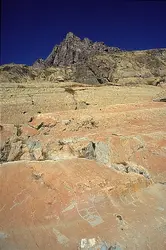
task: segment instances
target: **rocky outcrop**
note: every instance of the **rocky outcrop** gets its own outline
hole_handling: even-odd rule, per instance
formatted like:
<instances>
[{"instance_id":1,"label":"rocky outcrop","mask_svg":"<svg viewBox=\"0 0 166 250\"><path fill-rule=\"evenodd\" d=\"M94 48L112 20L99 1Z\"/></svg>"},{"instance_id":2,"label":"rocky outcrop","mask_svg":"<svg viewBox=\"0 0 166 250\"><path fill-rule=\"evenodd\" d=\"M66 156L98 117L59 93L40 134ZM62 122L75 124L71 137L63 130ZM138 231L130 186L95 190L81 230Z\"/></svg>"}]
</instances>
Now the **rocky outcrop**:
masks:
<instances>
[{"instance_id":1,"label":"rocky outcrop","mask_svg":"<svg viewBox=\"0 0 166 250\"><path fill-rule=\"evenodd\" d=\"M5 250L10 249L15 249L19 250L26 249L42 250L46 249L50 250L55 249L61 250L65 249L94 250L110 250L136 249L140 250L145 249L156 249L165 250L166 245L165 238L166 202L165 198L166 194L166 186L161 184L150 185L150 181L141 175L122 173L105 167L87 159L68 159L59 162L51 161L42 162L36 161L31 162L27 161L4 163L0 168L1 195L0 204L0 219L1 223L0 240L0 247Z\"/></svg>"},{"instance_id":2,"label":"rocky outcrop","mask_svg":"<svg viewBox=\"0 0 166 250\"><path fill-rule=\"evenodd\" d=\"M166 129L165 124L166 110L166 106L164 102L147 102L144 104L134 104L109 106L103 110L97 109L85 109L81 111L77 110L44 114L39 114L30 120L28 124L11 126L3 124L1 131L1 162L25 160L52 160L56 161L65 159L82 158L93 160L117 170L126 173L136 173L141 174L145 177L153 176L154 180L165 181L166 175L163 163L166 162Z\"/></svg>"},{"instance_id":3,"label":"rocky outcrop","mask_svg":"<svg viewBox=\"0 0 166 250\"><path fill-rule=\"evenodd\" d=\"M1 162L0 173L1 192L0 199L0 219L1 223L0 238L0 249L15 249L19 250L26 249L57 250L70 249L91 250L101 249L109 250L136 249L157 249L166 250L166 233L165 227L166 221L166 173L165 169L166 155L166 104L162 102L147 102L112 105L80 110L59 111L52 113L34 115L27 123L16 125L3 123L0 127L0 158ZM85 86L76 91L73 87L66 87L64 92L75 97L82 89L87 90ZM99 96L107 99L106 94ZM91 87L87 87L91 89L102 89ZM105 86L107 90L112 88ZM129 94L125 86L125 91Z\"/></svg>"},{"instance_id":4,"label":"rocky outcrop","mask_svg":"<svg viewBox=\"0 0 166 250\"><path fill-rule=\"evenodd\" d=\"M36 70L31 67L28 66L23 64L16 64L10 63L12 64L8 64L0 66L0 82L15 82L19 83L23 82L32 81L36 78L38 74Z\"/></svg>"},{"instance_id":5,"label":"rocky outcrop","mask_svg":"<svg viewBox=\"0 0 166 250\"><path fill-rule=\"evenodd\" d=\"M45 68L45 64L43 59L38 59L34 62L33 67L33 68L40 69L41 69Z\"/></svg>"},{"instance_id":6,"label":"rocky outcrop","mask_svg":"<svg viewBox=\"0 0 166 250\"><path fill-rule=\"evenodd\" d=\"M115 85L136 85L140 84L157 85L165 84L166 80L166 49L156 49L141 51L123 51L118 48L106 46L103 42L93 42L87 38L81 39L70 32L69 32L65 38L60 44L55 46L49 56L45 60L39 59L30 67L23 65L6 65L0 67L0 81L13 81L17 82L33 80L40 81L50 81L54 82L65 81L72 81L91 84L101 84L105 83Z\"/></svg>"},{"instance_id":7,"label":"rocky outcrop","mask_svg":"<svg viewBox=\"0 0 166 250\"><path fill-rule=\"evenodd\" d=\"M45 61L45 65L48 66L54 65L55 66L67 66L80 62L86 62L89 56L95 55L99 53L107 52L108 53L118 51L120 50L118 48L110 47L106 46L105 44L101 42L97 42L93 43L92 41L87 38L85 38L82 40L71 32L69 32L66 36L66 37L59 46L55 46L50 54Z\"/></svg>"},{"instance_id":8,"label":"rocky outcrop","mask_svg":"<svg viewBox=\"0 0 166 250\"><path fill-rule=\"evenodd\" d=\"M48 81L51 82L62 82L70 80L74 80L74 77L73 72L70 66L68 67L48 67L46 68L42 60L38 59L35 63L35 67L25 65L21 64L17 65L18 64L12 64L4 65L0 66L0 82L5 83L5 82L9 82L22 83L35 81L40 82Z\"/></svg>"},{"instance_id":9,"label":"rocky outcrop","mask_svg":"<svg viewBox=\"0 0 166 250\"><path fill-rule=\"evenodd\" d=\"M139 84L139 83L156 85L160 83L166 81L166 49L158 49L143 51L123 51L117 48L107 46L101 42L93 42L87 38L82 40L70 32L62 42L59 46L55 46L51 53L44 62L45 67L55 66L56 67L68 66L72 66L72 70L73 74L72 80L80 82L95 84L110 83L122 85L131 84ZM43 60L41 66L41 68L43 64Z\"/></svg>"}]
</instances>

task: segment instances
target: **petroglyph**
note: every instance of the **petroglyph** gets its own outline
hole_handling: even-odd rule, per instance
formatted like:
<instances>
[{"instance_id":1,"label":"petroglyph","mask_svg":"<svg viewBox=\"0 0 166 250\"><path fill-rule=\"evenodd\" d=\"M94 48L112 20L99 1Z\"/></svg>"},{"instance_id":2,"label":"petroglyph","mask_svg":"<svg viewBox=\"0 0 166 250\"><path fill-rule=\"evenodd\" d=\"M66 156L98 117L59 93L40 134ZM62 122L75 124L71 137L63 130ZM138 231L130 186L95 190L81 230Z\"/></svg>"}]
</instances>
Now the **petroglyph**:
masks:
<instances>
[{"instance_id":1,"label":"petroglyph","mask_svg":"<svg viewBox=\"0 0 166 250\"><path fill-rule=\"evenodd\" d=\"M94 238L90 239L81 239L81 241L80 245L81 249L85 249L93 247L96 245L96 239Z\"/></svg>"},{"instance_id":2,"label":"petroglyph","mask_svg":"<svg viewBox=\"0 0 166 250\"><path fill-rule=\"evenodd\" d=\"M88 201L82 201L84 200L80 201L78 201L80 202L76 204L76 208L78 213L82 219L86 221L93 227L94 227L104 222L102 218L98 212L92 200L91 199L91 203L90 205Z\"/></svg>"},{"instance_id":3,"label":"petroglyph","mask_svg":"<svg viewBox=\"0 0 166 250\"><path fill-rule=\"evenodd\" d=\"M0 232L0 239L4 239L8 238L8 234L4 233L5 232Z\"/></svg>"},{"instance_id":4,"label":"petroglyph","mask_svg":"<svg viewBox=\"0 0 166 250\"><path fill-rule=\"evenodd\" d=\"M87 208L79 210L78 209L77 207L78 214L81 215L79 216L88 222L92 227L94 227L104 222L100 215L97 211L95 207L89 207L91 208Z\"/></svg>"},{"instance_id":5,"label":"petroglyph","mask_svg":"<svg viewBox=\"0 0 166 250\"><path fill-rule=\"evenodd\" d=\"M17 201L22 193L27 189L23 189L21 192L16 195L13 201L13 203L14 203L12 207L10 207L10 211L11 210L15 207L22 204L27 201L27 199L31 196L29 195L24 199L21 201Z\"/></svg>"},{"instance_id":6,"label":"petroglyph","mask_svg":"<svg viewBox=\"0 0 166 250\"><path fill-rule=\"evenodd\" d=\"M77 205L76 201L73 201L70 205L63 210L62 213L72 210L74 207L75 209L76 203Z\"/></svg>"},{"instance_id":7,"label":"petroglyph","mask_svg":"<svg viewBox=\"0 0 166 250\"><path fill-rule=\"evenodd\" d=\"M3 205L1 209L0 208L0 212L3 211L6 205L7 204Z\"/></svg>"},{"instance_id":8,"label":"petroglyph","mask_svg":"<svg viewBox=\"0 0 166 250\"><path fill-rule=\"evenodd\" d=\"M62 245L66 247L68 247L69 239L64 235L60 233L57 229L53 228L53 232L56 236L58 242Z\"/></svg>"}]
</instances>

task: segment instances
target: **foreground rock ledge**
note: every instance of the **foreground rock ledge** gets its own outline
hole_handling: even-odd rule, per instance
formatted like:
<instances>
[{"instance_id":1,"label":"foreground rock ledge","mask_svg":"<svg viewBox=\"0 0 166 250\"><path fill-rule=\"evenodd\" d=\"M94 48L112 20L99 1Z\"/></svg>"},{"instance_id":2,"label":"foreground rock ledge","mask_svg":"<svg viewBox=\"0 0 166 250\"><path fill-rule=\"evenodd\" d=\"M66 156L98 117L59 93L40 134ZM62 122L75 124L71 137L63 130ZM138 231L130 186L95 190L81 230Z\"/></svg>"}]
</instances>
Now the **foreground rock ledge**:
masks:
<instances>
[{"instance_id":1,"label":"foreground rock ledge","mask_svg":"<svg viewBox=\"0 0 166 250\"><path fill-rule=\"evenodd\" d=\"M161 102L145 102L147 103L115 105L96 109L65 111L39 115L33 118L25 125L1 124L1 157L2 164L0 169L0 249L8 250L37 249L47 250L58 249L98 249L102 250L143 249L166 249L166 134L166 104Z\"/></svg>"},{"instance_id":2,"label":"foreground rock ledge","mask_svg":"<svg viewBox=\"0 0 166 250\"><path fill-rule=\"evenodd\" d=\"M166 200L162 198L166 196L166 185L160 184L155 184L150 180L141 175L134 173L122 173L102 165L92 160L82 159L73 159L56 162L52 161L35 162L37 161L22 161L7 163L3 163L0 168L0 183L1 187L0 212L0 249L8 250L37 249L86 249L90 246L94 249L121 249L166 249ZM111 248L111 246L117 246L117 248Z\"/></svg>"}]
</instances>

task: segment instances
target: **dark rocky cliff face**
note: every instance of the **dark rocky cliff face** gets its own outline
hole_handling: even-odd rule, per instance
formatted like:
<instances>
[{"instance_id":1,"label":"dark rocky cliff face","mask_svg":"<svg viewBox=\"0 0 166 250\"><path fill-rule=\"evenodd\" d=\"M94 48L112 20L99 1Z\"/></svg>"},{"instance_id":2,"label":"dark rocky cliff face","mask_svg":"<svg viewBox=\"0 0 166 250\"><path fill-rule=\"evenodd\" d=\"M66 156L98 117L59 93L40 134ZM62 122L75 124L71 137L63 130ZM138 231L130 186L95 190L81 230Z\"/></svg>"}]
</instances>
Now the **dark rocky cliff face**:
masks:
<instances>
[{"instance_id":1,"label":"dark rocky cliff face","mask_svg":"<svg viewBox=\"0 0 166 250\"><path fill-rule=\"evenodd\" d=\"M93 43L92 41L87 38L85 38L82 40L78 37L73 34L73 33L69 32L64 39L61 44L54 47L51 53L46 59L44 62L46 67L51 66L67 66L78 63L79 62L85 62L88 58L88 56L98 54L96 53L101 53L108 52L106 53L118 51L120 50L118 48L110 47L106 46L103 42L97 42ZM36 67L36 64L33 66ZM43 62L42 60L41 65Z\"/></svg>"},{"instance_id":2,"label":"dark rocky cliff face","mask_svg":"<svg viewBox=\"0 0 166 250\"><path fill-rule=\"evenodd\" d=\"M7 70L4 66L0 66L0 81L16 81L20 82L27 79L27 81L31 80L46 81L73 81L92 84L99 84L106 83L115 85L142 84L158 85L158 84L166 82L166 49L156 49L140 51L123 51L118 48L106 46L103 42L93 42L87 38L81 39L70 32L69 32L60 44L55 46L49 56L45 60L39 59L30 67L26 68L26 75L25 72L25 66L17 65L10 65ZM15 78L15 70L17 67L16 74Z\"/></svg>"}]
</instances>

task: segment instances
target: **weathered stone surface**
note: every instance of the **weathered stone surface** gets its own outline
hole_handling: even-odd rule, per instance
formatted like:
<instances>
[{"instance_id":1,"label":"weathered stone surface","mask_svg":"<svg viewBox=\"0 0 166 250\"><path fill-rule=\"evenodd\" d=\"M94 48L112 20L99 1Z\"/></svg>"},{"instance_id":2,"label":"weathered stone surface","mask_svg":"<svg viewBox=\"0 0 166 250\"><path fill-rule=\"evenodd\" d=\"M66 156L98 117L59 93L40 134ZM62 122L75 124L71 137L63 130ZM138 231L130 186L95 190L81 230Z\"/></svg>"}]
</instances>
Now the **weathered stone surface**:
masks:
<instances>
[{"instance_id":1,"label":"weathered stone surface","mask_svg":"<svg viewBox=\"0 0 166 250\"><path fill-rule=\"evenodd\" d=\"M0 104L1 122L7 124L14 124L27 123L27 121L33 120L33 117L40 113L50 113L74 109L78 110L95 108L99 107L103 108L109 105L120 104L147 102L154 100L152 99L164 98L166 95L166 90L161 87L157 86L151 86L143 85L130 87L132 86L113 86L97 85L95 86L70 82L60 83L51 83L47 82L43 83L39 82L23 83L24 89L17 88L18 83L4 83L0 89L0 94L3 98ZM73 89L74 95L66 91L66 89ZM31 128L27 128L28 130Z\"/></svg>"},{"instance_id":2,"label":"weathered stone surface","mask_svg":"<svg viewBox=\"0 0 166 250\"><path fill-rule=\"evenodd\" d=\"M120 85L131 84L137 84L141 83L146 84L156 85L164 83L166 80L166 49L158 49L143 51L131 51L133 52L122 51L117 48L106 46L104 43L98 42L93 43L93 42L86 38L82 40L78 37L73 34L70 31L60 45L55 46L51 53L45 61L45 67L52 66L52 65L57 67L74 65L73 69L72 67L73 73L72 80L77 80L75 81L94 84L109 83L109 82L116 83Z\"/></svg>"},{"instance_id":3,"label":"weathered stone surface","mask_svg":"<svg viewBox=\"0 0 166 250\"><path fill-rule=\"evenodd\" d=\"M119 49L117 48L109 47L104 44L105 43L100 42L96 42L94 43L87 38L86 38L82 40L78 37L73 34L74 33L69 32L66 36L66 37L63 41L59 46L55 46L53 50L46 60L45 61L46 66L54 65L55 66L68 66L74 64L78 62L85 61L89 56L90 55L102 52L106 52L119 51Z\"/></svg>"},{"instance_id":4,"label":"weathered stone surface","mask_svg":"<svg viewBox=\"0 0 166 250\"><path fill-rule=\"evenodd\" d=\"M74 101L73 110L61 111L57 109L52 113L43 114L39 112L33 112L25 124L21 124L20 116L16 119L20 122L16 125L1 124L0 131L2 140L1 144L0 191L0 249L8 250L37 249L88 249L90 246L92 250L153 249L166 250L166 212L166 203L165 199L166 193L166 128L165 124L166 116L166 102L153 102L153 95L160 99L164 92L155 92L158 87L146 87L149 91L154 91L152 96L146 96L145 86L142 91L143 95L137 99L137 103L131 103L133 99L125 99L132 91L127 87L119 87L114 97L116 104L118 96L127 104L109 105L110 98L109 91L113 91L115 87L103 87L81 87L75 88L67 86L63 89L58 89L58 98L53 99L57 104L63 92L68 94L64 97ZM91 105L86 109L79 110L75 108L81 100ZM7 162L9 153L13 151L13 162ZM90 104L98 102L100 96L101 101L95 106ZM19 147L20 153L16 155L17 150ZM122 88L126 95L122 94ZM13 121L11 116L9 122Z\"/></svg>"},{"instance_id":5,"label":"weathered stone surface","mask_svg":"<svg viewBox=\"0 0 166 250\"><path fill-rule=\"evenodd\" d=\"M105 83L115 85L139 85L137 84L158 85L163 86L166 82L166 49L156 49L141 51L123 51L117 48L107 46L102 42L93 42L86 38L82 40L70 32L69 32L60 44L55 46L50 54L45 60L39 59L34 63L32 67L29 67L25 65L18 65L14 64L4 65L0 66L0 78L1 82L17 82L40 81L60 82L69 81L73 81L91 84L101 84Z\"/></svg>"},{"instance_id":6,"label":"weathered stone surface","mask_svg":"<svg viewBox=\"0 0 166 250\"><path fill-rule=\"evenodd\" d=\"M33 158L29 152L30 151L23 153L20 158L20 160L29 160L27 161L33 160Z\"/></svg>"},{"instance_id":7,"label":"weathered stone surface","mask_svg":"<svg viewBox=\"0 0 166 250\"><path fill-rule=\"evenodd\" d=\"M3 124L1 125L0 136L0 151L3 148L7 140L8 141L11 137L16 136L17 132L17 130L15 126L13 125L15 124Z\"/></svg>"},{"instance_id":8,"label":"weathered stone surface","mask_svg":"<svg viewBox=\"0 0 166 250\"><path fill-rule=\"evenodd\" d=\"M18 156L19 158L19 154L21 156L22 141L17 141L19 142L15 142L11 144L11 148L8 156L7 161L14 161Z\"/></svg>"},{"instance_id":9,"label":"weathered stone surface","mask_svg":"<svg viewBox=\"0 0 166 250\"><path fill-rule=\"evenodd\" d=\"M156 182L165 180L166 176L165 161L166 163L166 128L165 124L166 114L166 108L165 103L149 102L150 103L139 104L117 105L112 106L102 109L92 109L79 111L68 111L42 115L40 114L29 123L38 133L33 133L25 129L26 125L23 125L24 130L20 126L21 131L26 131L26 137L24 137L22 151L26 148L26 154L28 152L33 156L32 159L39 159L62 160L68 158L84 158L91 159L109 166L119 164L124 172L126 168L122 163L127 164L127 162L131 162L137 166L141 166L146 169ZM40 153L41 157L34 157L36 148L40 148ZM128 170L133 169L134 172L134 166L129 166ZM7 158L3 157L3 162Z\"/></svg>"},{"instance_id":10,"label":"weathered stone surface","mask_svg":"<svg viewBox=\"0 0 166 250\"><path fill-rule=\"evenodd\" d=\"M99 237L97 238L87 238L81 239L80 244L78 248L80 250L84 249L85 250L85 249L98 250L98 249L103 250L122 250L122 249L119 245L115 244L114 244L110 246L110 244L106 242L102 241Z\"/></svg>"},{"instance_id":11,"label":"weathered stone surface","mask_svg":"<svg viewBox=\"0 0 166 250\"><path fill-rule=\"evenodd\" d=\"M33 136L38 134L39 133L37 129L36 129L31 126L26 125L22 125L21 128L21 135L24 136Z\"/></svg>"},{"instance_id":12,"label":"weathered stone surface","mask_svg":"<svg viewBox=\"0 0 166 250\"><path fill-rule=\"evenodd\" d=\"M44 60L42 59L38 59L34 62L33 66L34 68L39 69L45 68Z\"/></svg>"},{"instance_id":13,"label":"weathered stone surface","mask_svg":"<svg viewBox=\"0 0 166 250\"><path fill-rule=\"evenodd\" d=\"M112 247L112 249L136 248L140 250L148 248L165 250L166 244L165 239L166 235L165 226L166 216L165 212L166 206L165 198L166 192L166 186L161 184L152 184L151 180L135 173L122 173L106 167L94 161L83 159L74 159L57 162L52 161L38 162L23 162L5 163L1 165L0 172L1 191L0 208L1 234L0 245L1 249L15 249L19 250L26 249L75 249L82 246L84 242L80 239L88 239L87 244L102 246Z\"/></svg>"},{"instance_id":14,"label":"weathered stone surface","mask_svg":"<svg viewBox=\"0 0 166 250\"><path fill-rule=\"evenodd\" d=\"M0 81L3 82L15 82L19 83L24 82L35 80L37 73L33 68L23 64L6 64L8 65L4 65L0 66ZM19 87L22 88L22 87L21 83Z\"/></svg>"},{"instance_id":15,"label":"weathered stone surface","mask_svg":"<svg viewBox=\"0 0 166 250\"><path fill-rule=\"evenodd\" d=\"M43 160L44 158L43 159L42 151L40 147L36 148L33 150L33 153L34 159L38 161L39 160Z\"/></svg>"},{"instance_id":16,"label":"weathered stone surface","mask_svg":"<svg viewBox=\"0 0 166 250\"><path fill-rule=\"evenodd\" d=\"M153 101L160 102L166 102L166 98L162 98L158 99L154 99Z\"/></svg>"}]
</instances>

